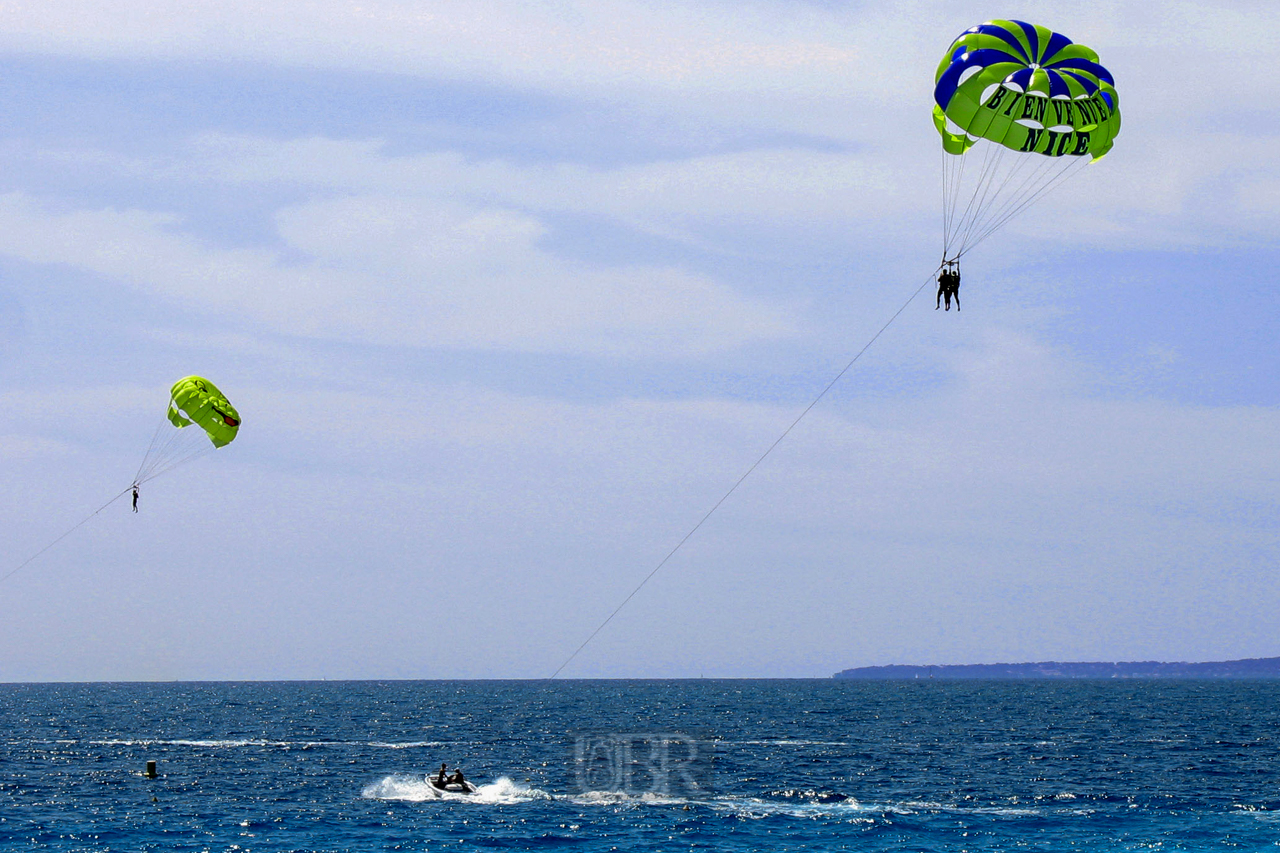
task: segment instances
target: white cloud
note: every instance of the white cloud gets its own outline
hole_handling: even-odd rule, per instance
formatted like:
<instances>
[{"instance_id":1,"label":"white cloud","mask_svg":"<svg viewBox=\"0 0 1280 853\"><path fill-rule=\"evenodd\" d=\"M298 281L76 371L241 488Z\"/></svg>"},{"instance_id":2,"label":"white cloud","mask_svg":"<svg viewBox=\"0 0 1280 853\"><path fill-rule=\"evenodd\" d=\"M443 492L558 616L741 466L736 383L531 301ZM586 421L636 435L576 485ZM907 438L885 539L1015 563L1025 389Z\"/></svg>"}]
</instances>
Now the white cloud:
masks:
<instances>
[{"instance_id":1,"label":"white cloud","mask_svg":"<svg viewBox=\"0 0 1280 853\"><path fill-rule=\"evenodd\" d=\"M946 357L952 380L915 399L863 400L855 404L826 402L813 411L761 474L772 482L756 494L793 523L825 501L841 502L870 487L890 496L887 509L871 510L876 524L898 524L897 507L921 491L967 493L971 506L959 515L992 507L1060 505L1061 519L1072 518L1071 506L1091 512L1099 496L1111 495L1130 508L1152 496L1211 503L1247 493L1257 500L1280 501L1280 412L1264 407L1207 407L1152 400L1105 399L1092 395L1096 377L1029 335L993 326ZM796 406L702 398L668 401L633 398L580 402L476 388L467 383L370 380L359 390L329 391L254 385L236 387L236 403L274 443L318 442L370 460L400 456L406 461L467 449L488 458L531 461L531 473L574 467L588 492L609 481L623 494L661 471L715 492L717 482L729 483L795 418ZM84 407L115 414L155 411L154 390L130 386L20 393L14 399L18 408L60 421ZM794 506L767 497L774 489L797 500ZM506 461L495 467L511 474Z\"/></svg>"},{"instance_id":2,"label":"white cloud","mask_svg":"<svg viewBox=\"0 0 1280 853\"><path fill-rule=\"evenodd\" d=\"M712 112L730 110L739 115L755 103L760 124L772 123L780 113L831 129L869 124L860 109L838 109L851 96L885 105L927 93L928 79L946 43L963 28L991 17L990 6L977 0L840 5L772 2L587 2L579 0L532 4L509 0L439 0L426 7L411 0L375 0L354 4L340 0L289 0L267 6L242 0L213 4L135 0L107 5L87 0L23 0L0 8L0 40L21 49L81 55L248 60L328 68L366 69L450 79L476 79L504 85L633 100L640 93L679 100ZM1155 51L1123 75L1185 105L1185 92L1244 100L1260 85L1274 90L1273 76L1250 80L1250 87L1222 86L1220 81L1244 79L1239 67L1276 54L1280 12L1264 2L1168 2L1157 6L1129 1L1091 3L1086 10L1056 2L1030 2L1018 15L1050 26L1099 50L1109 63L1124 68L1125 53Z\"/></svg>"},{"instance_id":3,"label":"white cloud","mask_svg":"<svg viewBox=\"0 0 1280 853\"><path fill-rule=\"evenodd\" d=\"M912 403L898 399L881 407L863 403L841 418L822 410L793 440L804 444L804 469L778 476L794 483L787 506L797 513L818 512L822 501L851 502L872 483L888 500L884 506L873 500L861 508L870 528L906 526L902 507L927 495L927 504L948 507L936 523L956 533L970 528L993 541L1015 540L1025 535L1065 539L1079 534L1082 522L1110 505L1118 513L1105 523L1123 540L1125 524L1145 525L1152 505L1167 501L1200 506L1209 513L1241 495L1270 505L1280 501L1280 413L1270 408L1185 406L1157 400L1111 400L1094 397L1091 388L1096 378L1029 335L992 327L970 346L952 353L948 364L955 380ZM980 520L994 513L1008 513L1009 521Z\"/></svg>"},{"instance_id":4,"label":"white cloud","mask_svg":"<svg viewBox=\"0 0 1280 853\"><path fill-rule=\"evenodd\" d=\"M36 435L0 435L0 459L4 459L12 463L25 462L35 459L47 460L69 456L74 452L73 448L65 442L59 441Z\"/></svg>"},{"instance_id":5,"label":"white cloud","mask_svg":"<svg viewBox=\"0 0 1280 853\"><path fill-rule=\"evenodd\" d=\"M334 68L367 68L551 92L602 110L651 115L656 126L675 117L739 130L763 128L848 142L853 151L820 151L798 145L607 167L475 158L457 150L393 157L377 141L275 140L206 136L175 162L117 165L123 174L199 175L216 182L289 183L366 195L412 195L525 212L570 211L610 217L646 231L726 253L742 251L723 236L737 224L836 234L869 222L899 240L914 224L935 218L939 155L929 120L929 86L942 43L991 11L973 2L867 5L848 9L776 3L675 3L446 4L299 2L269 8L236 2L210 6L130 2L109 14L96 4L64 2L9 4L0 14L0 37L50 51L125 56L229 57ZM1280 79L1269 71L1280 58L1280 12L1266 4L1097 3L1082 11L1046 1L1029 5L1022 16L1044 22L1098 49L1118 77L1126 121L1115 152L1009 226L1019 236L1112 247L1223 245L1266 238L1273 228L1250 187L1275 173L1270 134L1250 130L1250 119L1274 115Z\"/></svg>"},{"instance_id":6,"label":"white cloud","mask_svg":"<svg viewBox=\"0 0 1280 853\"><path fill-rule=\"evenodd\" d=\"M861 398L857 403L824 402L808 416L755 478L764 483L748 490L783 526L800 524L811 512L830 517L863 495L874 494L857 523L871 526L903 524L902 505L964 494L967 503L955 505L955 525L995 507L1034 514L1054 506L1052 519L1041 519L1042 532L1083 512L1095 512L1099 496L1128 513L1151 497L1212 504L1242 494L1267 503L1280 501L1280 413L1269 408L1187 406L1156 400L1111 400L1092 396L1093 375L1028 335L993 326L946 357L952 380L913 400ZM260 447L308 447L319 454L318 470L339 459L359 459L392 472L416 460L448 459L460 452L474 453L496 475L529 481L570 467L582 496L606 490L619 496L692 483L704 494L718 496L795 417L796 406L705 398L665 401L637 397L581 402L477 388L467 382L367 378L357 390L331 390L246 383L228 389ZM38 436L43 422L71 424L87 409L118 428L141 418L148 430L163 413L154 389L135 385L83 386L15 391L9 401ZM5 441L14 452L36 440L15 432Z\"/></svg>"},{"instance_id":7,"label":"white cloud","mask_svg":"<svg viewBox=\"0 0 1280 853\"><path fill-rule=\"evenodd\" d=\"M786 310L737 294L719 282L671 267L608 268L558 258L537 246L544 227L534 218L498 207L476 208L428 200L366 196L309 203L279 213L280 233L289 247L309 254L308 263L287 263L270 250L214 249L178 231L173 217L136 211L98 210L51 214L18 193L0 197L0 251L32 262L73 265L105 275L152 294L220 313L235 313L283 333L411 346L678 357L735 347L747 342L790 334Z\"/></svg>"},{"instance_id":8,"label":"white cloud","mask_svg":"<svg viewBox=\"0 0 1280 853\"><path fill-rule=\"evenodd\" d=\"M903 212L911 203L902 197L909 184L901 167L870 153L831 153L802 149L766 149L611 167L594 167L569 163L519 164L498 158L476 159L455 151L398 156L385 153L377 141L344 141L315 138L284 141L209 135L197 141L193 168L215 180L253 184L277 182L333 191L464 198L473 203L488 201L527 209L587 213L612 217L645 228L668 231L701 220L750 220L808 225L833 219L871 221Z\"/></svg>"},{"instance_id":9,"label":"white cloud","mask_svg":"<svg viewBox=\"0 0 1280 853\"><path fill-rule=\"evenodd\" d=\"M822 9L764 4L670 4L660 9L639 2L536 4L487 0L472 3L438 2L427 8L412 2L345 3L296 0L266 7L241 1L217 5L127 2L108 8L92 2L7 3L0 18L0 32L8 42L38 49L103 55L204 56L486 79L525 86L555 86L594 91L639 85L661 89L740 90L748 80L762 86L804 90L856 67L861 50L831 38L832 24L846 17Z\"/></svg>"}]
</instances>

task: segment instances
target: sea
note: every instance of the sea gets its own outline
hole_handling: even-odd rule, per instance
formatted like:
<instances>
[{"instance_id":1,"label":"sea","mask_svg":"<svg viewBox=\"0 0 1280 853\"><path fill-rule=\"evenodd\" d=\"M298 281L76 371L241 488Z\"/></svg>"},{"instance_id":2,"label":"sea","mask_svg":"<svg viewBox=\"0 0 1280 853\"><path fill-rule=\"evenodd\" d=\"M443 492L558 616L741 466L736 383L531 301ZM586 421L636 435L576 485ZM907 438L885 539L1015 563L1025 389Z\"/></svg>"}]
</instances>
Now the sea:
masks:
<instances>
[{"instance_id":1,"label":"sea","mask_svg":"<svg viewBox=\"0 0 1280 853\"><path fill-rule=\"evenodd\" d=\"M0 849L30 851L684 851L1069 851L1256 850L1280 848L1280 681L890 681L642 680L0 684ZM475 794L440 793L427 781L445 762L477 785Z\"/></svg>"}]
</instances>

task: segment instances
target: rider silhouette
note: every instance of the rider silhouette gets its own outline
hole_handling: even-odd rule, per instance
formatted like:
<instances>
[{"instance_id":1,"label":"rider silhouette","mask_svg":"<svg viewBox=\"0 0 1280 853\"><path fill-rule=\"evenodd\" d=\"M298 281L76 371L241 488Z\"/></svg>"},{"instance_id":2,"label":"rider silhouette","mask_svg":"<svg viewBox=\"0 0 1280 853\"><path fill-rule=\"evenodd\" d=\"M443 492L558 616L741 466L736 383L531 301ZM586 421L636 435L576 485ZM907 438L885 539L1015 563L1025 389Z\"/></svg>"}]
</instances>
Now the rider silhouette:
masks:
<instances>
[{"instance_id":1,"label":"rider silhouette","mask_svg":"<svg viewBox=\"0 0 1280 853\"><path fill-rule=\"evenodd\" d=\"M950 310L953 297L958 311L960 308L960 304L958 290L960 282L960 275L957 262L952 261L945 263L938 277L938 289L935 310L945 304L945 310Z\"/></svg>"}]
</instances>

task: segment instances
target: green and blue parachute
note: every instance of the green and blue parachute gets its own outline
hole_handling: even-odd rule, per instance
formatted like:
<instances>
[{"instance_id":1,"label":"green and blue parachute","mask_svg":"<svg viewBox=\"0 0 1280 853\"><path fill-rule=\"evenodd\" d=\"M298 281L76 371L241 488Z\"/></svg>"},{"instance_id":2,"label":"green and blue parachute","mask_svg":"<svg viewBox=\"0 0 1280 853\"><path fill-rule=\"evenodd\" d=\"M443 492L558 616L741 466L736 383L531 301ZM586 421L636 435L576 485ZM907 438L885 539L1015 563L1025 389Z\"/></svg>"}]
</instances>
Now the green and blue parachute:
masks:
<instances>
[{"instance_id":1,"label":"green and blue parachute","mask_svg":"<svg viewBox=\"0 0 1280 853\"><path fill-rule=\"evenodd\" d=\"M958 258L1070 175L1109 152L1120 129L1120 105L1114 79L1094 51L1044 27L1014 20L992 20L966 30L950 44L935 73L933 118L944 150L944 261Z\"/></svg>"}]
</instances>

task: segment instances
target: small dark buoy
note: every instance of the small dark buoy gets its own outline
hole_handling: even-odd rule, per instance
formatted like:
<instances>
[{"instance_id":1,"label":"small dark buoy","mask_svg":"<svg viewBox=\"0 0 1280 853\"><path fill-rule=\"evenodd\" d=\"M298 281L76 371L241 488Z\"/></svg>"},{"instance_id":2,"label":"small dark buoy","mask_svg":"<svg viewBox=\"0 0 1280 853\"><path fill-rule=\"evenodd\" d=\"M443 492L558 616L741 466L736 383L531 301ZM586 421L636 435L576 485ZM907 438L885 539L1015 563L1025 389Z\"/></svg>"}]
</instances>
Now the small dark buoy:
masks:
<instances>
[{"instance_id":1,"label":"small dark buoy","mask_svg":"<svg viewBox=\"0 0 1280 853\"><path fill-rule=\"evenodd\" d=\"M148 778L152 779L157 778L156 762L154 760L146 761L146 769L144 775Z\"/></svg>"}]
</instances>

